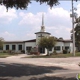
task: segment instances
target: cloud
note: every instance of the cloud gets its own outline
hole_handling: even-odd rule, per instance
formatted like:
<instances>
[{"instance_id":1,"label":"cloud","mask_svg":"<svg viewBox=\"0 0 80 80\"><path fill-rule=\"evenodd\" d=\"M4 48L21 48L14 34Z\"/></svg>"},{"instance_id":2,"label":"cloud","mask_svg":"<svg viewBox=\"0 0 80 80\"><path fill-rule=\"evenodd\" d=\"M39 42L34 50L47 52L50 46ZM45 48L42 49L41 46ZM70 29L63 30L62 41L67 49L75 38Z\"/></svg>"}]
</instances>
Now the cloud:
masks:
<instances>
[{"instance_id":1,"label":"cloud","mask_svg":"<svg viewBox=\"0 0 80 80\"><path fill-rule=\"evenodd\" d=\"M8 32L8 31L4 31L6 32L0 33L0 36L4 38L5 41L5 39L8 40L13 40L16 38L15 34L11 33ZM14 38L14 39L13 39L13 38Z\"/></svg>"},{"instance_id":2,"label":"cloud","mask_svg":"<svg viewBox=\"0 0 80 80\"><path fill-rule=\"evenodd\" d=\"M50 32L52 35L53 36L59 37L63 37L65 39L70 39L70 34L71 36L70 31L72 27L71 26L70 12L66 10L61 7L57 7L59 8L54 8L50 9L48 8L47 12L44 12L44 21L45 25L44 23L46 31ZM39 12L35 14L31 13L26 13L22 12L20 13L19 14L20 18L21 16L21 21L19 23L20 26L26 25L26 26L30 27L33 31L30 33L34 34L34 32L38 31L36 32L40 31L41 22L42 18L42 12Z\"/></svg>"},{"instance_id":3,"label":"cloud","mask_svg":"<svg viewBox=\"0 0 80 80\"><path fill-rule=\"evenodd\" d=\"M71 24L70 13L62 8L53 8L52 10L48 9L48 13L46 15L46 23L45 23L47 27L51 28L54 27L52 28L57 28L59 32L59 29L61 29L63 25L65 28L70 27L71 27ZM54 31L56 30L54 29L53 29ZM63 31L62 30L62 32L63 32Z\"/></svg>"},{"instance_id":4,"label":"cloud","mask_svg":"<svg viewBox=\"0 0 80 80\"><path fill-rule=\"evenodd\" d=\"M34 39L36 38L34 33L27 33L26 35L22 37L23 41L27 39L27 40Z\"/></svg>"},{"instance_id":5,"label":"cloud","mask_svg":"<svg viewBox=\"0 0 80 80\"><path fill-rule=\"evenodd\" d=\"M80 15L80 4L78 4L77 7L77 11L75 11L78 15L79 17Z\"/></svg>"},{"instance_id":6,"label":"cloud","mask_svg":"<svg viewBox=\"0 0 80 80\"><path fill-rule=\"evenodd\" d=\"M17 18L17 14L15 9L9 9L7 13L7 9L3 6L0 6L0 23L8 23L14 19Z\"/></svg>"},{"instance_id":7,"label":"cloud","mask_svg":"<svg viewBox=\"0 0 80 80\"><path fill-rule=\"evenodd\" d=\"M22 19L19 23L19 25L25 25L33 27L36 27L41 25L41 12L36 14L35 16L33 13L24 13L22 12L18 15L21 15L19 16L23 18Z\"/></svg>"}]
</instances>

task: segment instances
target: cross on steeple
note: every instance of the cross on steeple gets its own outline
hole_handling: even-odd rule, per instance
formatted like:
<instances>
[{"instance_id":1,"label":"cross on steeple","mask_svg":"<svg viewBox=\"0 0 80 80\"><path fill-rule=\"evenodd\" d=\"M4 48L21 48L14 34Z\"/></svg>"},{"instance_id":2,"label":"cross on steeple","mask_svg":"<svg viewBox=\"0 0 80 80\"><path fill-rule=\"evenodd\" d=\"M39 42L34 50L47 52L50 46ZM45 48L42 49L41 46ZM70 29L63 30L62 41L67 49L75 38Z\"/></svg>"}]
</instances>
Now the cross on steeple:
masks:
<instances>
[{"instance_id":1,"label":"cross on steeple","mask_svg":"<svg viewBox=\"0 0 80 80\"><path fill-rule=\"evenodd\" d=\"M42 37L40 38L44 37L42 34L38 37Z\"/></svg>"}]
</instances>

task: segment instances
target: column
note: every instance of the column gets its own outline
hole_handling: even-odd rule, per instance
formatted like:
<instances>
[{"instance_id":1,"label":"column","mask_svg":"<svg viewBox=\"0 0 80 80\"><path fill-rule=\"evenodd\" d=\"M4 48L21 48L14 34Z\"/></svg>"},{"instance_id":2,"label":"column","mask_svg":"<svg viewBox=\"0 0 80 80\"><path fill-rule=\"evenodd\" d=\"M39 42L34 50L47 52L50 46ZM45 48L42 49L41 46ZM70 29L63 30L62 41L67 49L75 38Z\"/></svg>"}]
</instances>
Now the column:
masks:
<instances>
[{"instance_id":1,"label":"column","mask_svg":"<svg viewBox=\"0 0 80 80\"><path fill-rule=\"evenodd\" d=\"M16 51L18 51L18 44L16 44Z\"/></svg>"},{"instance_id":2,"label":"column","mask_svg":"<svg viewBox=\"0 0 80 80\"><path fill-rule=\"evenodd\" d=\"M3 44L3 50L6 50L6 46L7 45Z\"/></svg>"},{"instance_id":3,"label":"column","mask_svg":"<svg viewBox=\"0 0 80 80\"><path fill-rule=\"evenodd\" d=\"M12 44L9 44L9 50L12 50Z\"/></svg>"}]
</instances>

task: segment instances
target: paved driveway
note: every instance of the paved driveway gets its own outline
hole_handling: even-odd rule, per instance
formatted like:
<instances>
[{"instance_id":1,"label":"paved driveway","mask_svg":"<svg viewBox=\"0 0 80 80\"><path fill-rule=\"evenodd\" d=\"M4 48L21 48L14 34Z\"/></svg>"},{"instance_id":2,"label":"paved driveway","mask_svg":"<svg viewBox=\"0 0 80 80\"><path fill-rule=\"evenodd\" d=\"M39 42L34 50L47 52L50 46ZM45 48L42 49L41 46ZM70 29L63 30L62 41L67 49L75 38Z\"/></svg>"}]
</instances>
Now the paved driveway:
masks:
<instances>
[{"instance_id":1,"label":"paved driveway","mask_svg":"<svg viewBox=\"0 0 80 80\"><path fill-rule=\"evenodd\" d=\"M58 66L69 69L76 69L74 70L79 69L80 69L80 67L78 65L80 62L80 57L76 57L62 58L22 58L28 56L29 56L31 55L22 54L21 55L8 57L6 58L0 58L0 62L12 63L16 63L27 64L32 64L37 65L41 66L39 65L46 66ZM74 67L73 68L73 66L74 66Z\"/></svg>"},{"instance_id":2,"label":"paved driveway","mask_svg":"<svg viewBox=\"0 0 80 80\"><path fill-rule=\"evenodd\" d=\"M21 55L17 56L14 56L6 58L0 58L0 80L65 80L63 79L67 80L76 80L76 78L75 78L77 73L80 73L80 67L78 65L79 61L80 63L80 59L79 57L69 58L23 58L24 56L28 56L26 55ZM66 79L65 78L66 76Z\"/></svg>"}]
</instances>

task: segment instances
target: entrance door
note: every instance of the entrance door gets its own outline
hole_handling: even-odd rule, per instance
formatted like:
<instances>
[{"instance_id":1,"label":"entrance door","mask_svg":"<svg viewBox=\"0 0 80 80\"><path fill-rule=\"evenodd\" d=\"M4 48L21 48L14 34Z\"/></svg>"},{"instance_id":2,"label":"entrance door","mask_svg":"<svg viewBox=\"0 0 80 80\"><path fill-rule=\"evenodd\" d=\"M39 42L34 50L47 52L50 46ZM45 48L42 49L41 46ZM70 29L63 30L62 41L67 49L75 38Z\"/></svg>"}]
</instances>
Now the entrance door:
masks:
<instances>
[{"instance_id":1,"label":"entrance door","mask_svg":"<svg viewBox=\"0 0 80 80\"><path fill-rule=\"evenodd\" d=\"M45 48L39 47L38 51L42 54L43 53L44 55L45 51Z\"/></svg>"}]
</instances>

